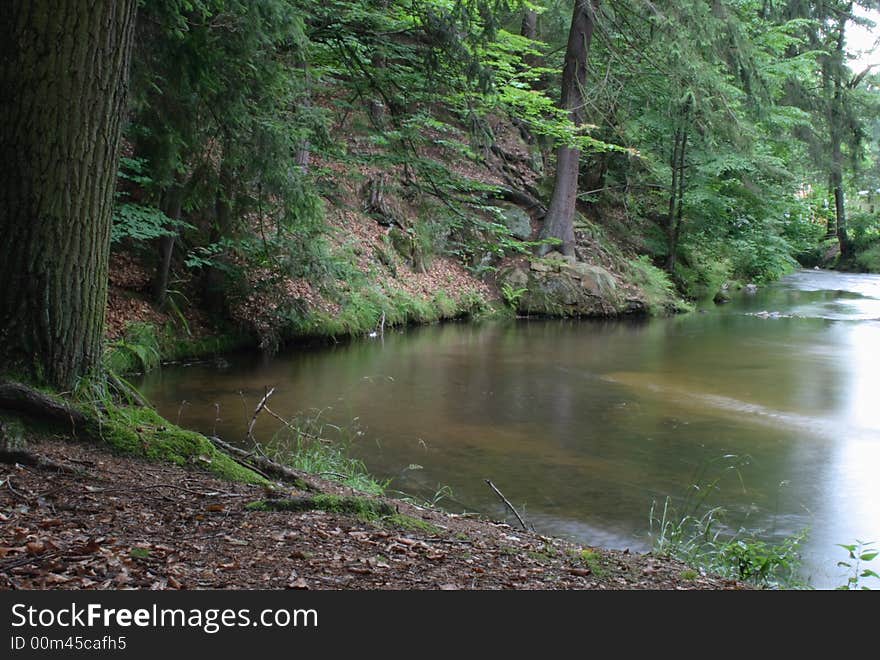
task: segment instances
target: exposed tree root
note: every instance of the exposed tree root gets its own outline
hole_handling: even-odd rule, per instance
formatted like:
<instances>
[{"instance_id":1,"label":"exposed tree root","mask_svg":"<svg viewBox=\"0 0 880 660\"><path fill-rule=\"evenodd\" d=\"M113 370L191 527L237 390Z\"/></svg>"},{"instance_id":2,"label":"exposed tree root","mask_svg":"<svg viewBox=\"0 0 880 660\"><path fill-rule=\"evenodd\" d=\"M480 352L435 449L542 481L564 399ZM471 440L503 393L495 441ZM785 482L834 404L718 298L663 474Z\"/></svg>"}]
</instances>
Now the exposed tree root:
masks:
<instances>
[{"instance_id":1,"label":"exposed tree root","mask_svg":"<svg viewBox=\"0 0 880 660\"><path fill-rule=\"evenodd\" d=\"M1 382L0 387L0 409L46 420L65 426L75 432L84 430L88 424L88 419L82 412L62 401L37 390L16 382Z\"/></svg>"},{"instance_id":2,"label":"exposed tree root","mask_svg":"<svg viewBox=\"0 0 880 660\"><path fill-rule=\"evenodd\" d=\"M526 210L531 212L533 211L537 213L538 217L542 217L546 214L547 210L546 206L539 200L525 192L511 188L501 187L489 195L492 198L508 201L522 207Z\"/></svg>"}]
</instances>

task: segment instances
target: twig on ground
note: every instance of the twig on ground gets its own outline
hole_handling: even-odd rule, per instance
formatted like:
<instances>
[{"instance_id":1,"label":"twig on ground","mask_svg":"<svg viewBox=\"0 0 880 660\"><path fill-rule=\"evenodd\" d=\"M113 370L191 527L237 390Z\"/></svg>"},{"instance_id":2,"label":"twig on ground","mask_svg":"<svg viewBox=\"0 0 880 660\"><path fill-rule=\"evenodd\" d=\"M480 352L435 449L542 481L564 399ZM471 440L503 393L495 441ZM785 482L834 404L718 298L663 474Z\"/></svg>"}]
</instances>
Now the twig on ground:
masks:
<instances>
[{"instance_id":1,"label":"twig on ground","mask_svg":"<svg viewBox=\"0 0 880 660\"><path fill-rule=\"evenodd\" d=\"M514 507L495 485L490 480L486 479L485 481L490 488L497 494L507 507L511 510L518 520L524 530L528 531L529 529L523 519Z\"/></svg>"},{"instance_id":2,"label":"twig on ground","mask_svg":"<svg viewBox=\"0 0 880 660\"><path fill-rule=\"evenodd\" d=\"M0 573L6 573L11 570L31 563L40 562L57 557L59 553L55 552L50 552L39 555L30 555L0 563Z\"/></svg>"}]
</instances>

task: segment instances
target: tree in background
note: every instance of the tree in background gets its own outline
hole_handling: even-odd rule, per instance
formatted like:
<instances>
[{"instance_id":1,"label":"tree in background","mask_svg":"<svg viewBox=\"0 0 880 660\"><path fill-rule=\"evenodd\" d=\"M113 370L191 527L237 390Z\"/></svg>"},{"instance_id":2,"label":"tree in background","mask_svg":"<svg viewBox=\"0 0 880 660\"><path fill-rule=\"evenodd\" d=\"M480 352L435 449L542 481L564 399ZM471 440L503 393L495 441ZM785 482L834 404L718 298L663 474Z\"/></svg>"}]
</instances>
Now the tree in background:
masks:
<instances>
[{"instance_id":1,"label":"tree in background","mask_svg":"<svg viewBox=\"0 0 880 660\"><path fill-rule=\"evenodd\" d=\"M589 54L600 0L575 0L572 19L566 49L562 80L561 107L567 111L575 128L581 127L584 122L584 102ZM557 149L556 171L553 192L540 237L544 239L554 239L562 243L560 247L563 254L574 255L574 219L577 198L580 162L580 148L564 143ZM547 242L540 246L539 253L546 254L552 247Z\"/></svg>"}]
</instances>

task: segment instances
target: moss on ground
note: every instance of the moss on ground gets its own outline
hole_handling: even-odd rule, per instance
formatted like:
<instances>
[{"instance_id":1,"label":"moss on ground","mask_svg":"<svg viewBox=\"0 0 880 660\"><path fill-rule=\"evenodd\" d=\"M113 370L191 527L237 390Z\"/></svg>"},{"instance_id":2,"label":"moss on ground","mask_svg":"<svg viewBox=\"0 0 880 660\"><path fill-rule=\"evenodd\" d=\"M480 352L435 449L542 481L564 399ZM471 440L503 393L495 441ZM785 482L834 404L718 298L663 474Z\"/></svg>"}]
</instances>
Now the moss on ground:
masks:
<instances>
[{"instance_id":1,"label":"moss on ground","mask_svg":"<svg viewBox=\"0 0 880 660\"><path fill-rule=\"evenodd\" d=\"M318 510L341 514L352 515L366 521L373 521L385 516L393 516L396 512L393 506L384 501L368 497L352 496L344 496L329 494L319 494L321 495L296 497L280 499L271 499L259 500L248 504L246 508L253 511L277 511L300 512Z\"/></svg>"},{"instance_id":2,"label":"moss on ground","mask_svg":"<svg viewBox=\"0 0 880 660\"><path fill-rule=\"evenodd\" d=\"M426 533L434 536L438 536L443 532L440 528L424 520L403 514L399 514L395 513L382 519L383 525L390 526L409 531Z\"/></svg>"},{"instance_id":3,"label":"moss on ground","mask_svg":"<svg viewBox=\"0 0 880 660\"><path fill-rule=\"evenodd\" d=\"M116 450L154 460L166 461L179 465L195 465L230 481L268 485L270 481L241 465L219 450L204 435L182 429L170 423L150 408L119 406L108 406L103 414L94 415L95 435L101 438Z\"/></svg>"},{"instance_id":4,"label":"moss on ground","mask_svg":"<svg viewBox=\"0 0 880 660\"><path fill-rule=\"evenodd\" d=\"M606 569L602 564L602 554L595 549L589 548L585 548L578 551L572 551L572 558L578 561L589 569L595 576L600 577L606 573Z\"/></svg>"},{"instance_id":5,"label":"moss on ground","mask_svg":"<svg viewBox=\"0 0 880 660\"><path fill-rule=\"evenodd\" d=\"M348 292L335 301L342 307L338 313L332 314L313 309L290 309L282 335L285 341L306 338L336 338L361 335L380 329L384 313L384 324L386 328L416 324L428 324L444 320L472 316L489 308L489 303L478 292L465 292L457 302L449 292L438 290L430 300L425 300L404 290L378 285L372 285Z\"/></svg>"}]
</instances>

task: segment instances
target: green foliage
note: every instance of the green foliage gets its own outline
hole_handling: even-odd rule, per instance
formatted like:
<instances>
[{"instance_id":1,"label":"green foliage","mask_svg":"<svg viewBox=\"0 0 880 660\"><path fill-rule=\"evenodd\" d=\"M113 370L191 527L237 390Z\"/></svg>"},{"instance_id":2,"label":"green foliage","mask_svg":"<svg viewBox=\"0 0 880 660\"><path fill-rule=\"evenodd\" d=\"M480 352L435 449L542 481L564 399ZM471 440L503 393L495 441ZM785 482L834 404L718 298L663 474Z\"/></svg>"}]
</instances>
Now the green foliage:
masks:
<instances>
[{"instance_id":1,"label":"green foliage","mask_svg":"<svg viewBox=\"0 0 880 660\"><path fill-rule=\"evenodd\" d=\"M573 550L572 554L572 558L576 560L588 568L592 574L600 578L608 572L602 563L602 556L600 552L592 548L584 548L578 552Z\"/></svg>"},{"instance_id":2,"label":"green foliage","mask_svg":"<svg viewBox=\"0 0 880 660\"><path fill-rule=\"evenodd\" d=\"M848 225L852 233L852 239L856 250L869 248L874 243L880 241L880 218L877 214L862 210L858 210L850 214L848 221Z\"/></svg>"},{"instance_id":3,"label":"green foliage","mask_svg":"<svg viewBox=\"0 0 880 660\"><path fill-rule=\"evenodd\" d=\"M323 421L319 411L309 416L298 416L286 422L284 427L276 436L270 446L274 460L300 470L342 483L362 492L381 496L390 480L378 480L369 473L363 462L352 455L357 440L362 434L354 424L350 427L340 427Z\"/></svg>"},{"instance_id":4,"label":"green foliage","mask_svg":"<svg viewBox=\"0 0 880 660\"><path fill-rule=\"evenodd\" d=\"M646 255L642 255L634 259L629 260L627 277L629 281L636 286L644 293L649 313L653 315L661 314L668 311L676 311L682 308L674 286L666 272L654 266Z\"/></svg>"},{"instance_id":5,"label":"green foliage","mask_svg":"<svg viewBox=\"0 0 880 660\"><path fill-rule=\"evenodd\" d=\"M124 336L120 339L107 344L103 358L105 368L116 374L125 374L150 371L156 368L163 362L174 362L185 359L195 359L219 355L253 344L253 339L232 330L225 332L218 328L216 333L204 336L194 337L186 330L170 323L160 328L148 323L133 323L126 327Z\"/></svg>"},{"instance_id":6,"label":"green foliage","mask_svg":"<svg viewBox=\"0 0 880 660\"><path fill-rule=\"evenodd\" d=\"M112 371L118 373L147 372L158 366L161 360L161 355L158 335L155 326L147 323L133 323L126 327L124 337L108 344L104 357L105 366Z\"/></svg>"},{"instance_id":7,"label":"green foliage","mask_svg":"<svg viewBox=\"0 0 880 660\"><path fill-rule=\"evenodd\" d=\"M506 282L502 284L501 289L502 296L506 305L515 310L518 306L519 301L528 290L528 288L513 288L510 284Z\"/></svg>"},{"instance_id":8,"label":"green foliage","mask_svg":"<svg viewBox=\"0 0 880 660\"><path fill-rule=\"evenodd\" d=\"M677 263L674 275L679 289L689 299L699 301L711 299L732 275L732 269L729 260L716 255L711 251L704 248L688 245L682 252L682 259Z\"/></svg>"},{"instance_id":9,"label":"green foliage","mask_svg":"<svg viewBox=\"0 0 880 660\"><path fill-rule=\"evenodd\" d=\"M800 548L806 537L806 531L787 538L775 545L760 538L761 530L749 530L742 526L734 530L725 524L725 510L708 502L711 495L718 491L724 477L733 474L742 488L741 470L749 461L748 457L726 455L701 467L701 475L709 475L706 480L701 478L689 490L687 496L681 504L676 506L670 497L666 497L661 508L652 502L649 518L654 552L676 558L690 565L716 574L749 582L762 587L783 588L802 586L802 579L797 575L801 565ZM721 470L713 477L708 471L718 466Z\"/></svg>"},{"instance_id":10,"label":"green foliage","mask_svg":"<svg viewBox=\"0 0 880 660\"><path fill-rule=\"evenodd\" d=\"M176 234L179 230L192 227L186 223L168 217L159 209L153 206L125 200L130 196L125 192L119 192L113 210L113 219L111 233L111 243L119 243L127 239L137 242L143 242L153 240L163 236ZM120 182L132 184L142 188L151 186L153 181L146 173L146 162L139 158L122 158L118 175Z\"/></svg>"},{"instance_id":11,"label":"green foliage","mask_svg":"<svg viewBox=\"0 0 880 660\"><path fill-rule=\"evenodd\" d=\"M855 263L860 270L871 273L880 273L880 242L878 242L857 253L855 259Z\"/></svg>"},{"instance_id":12,"label":"green foliage","mask_svg":"<svg viewBox=\"0 0 880 660\"><path fill-rule=\"evenodd\" d=\"M863 582L867 580L880 580L880 574L870 568L864 568L863 564L871 562L880 554L875 548L875 543L856 540L854 544L837 544L847 552L848 560L838 562L838 567L848 568L849 572L846 583L837 588L841 590L870 590L870 586Z\"/></svg>"},{"instance_id":13,"label":"green foliage","mask_svg":"<svg viewBox=\"0 0 880 660\"><path fill-rule=\"evenodd\" d=\"M116 244L128 238L134 241L148 241L164 236L174 234L179 224L169 218L157 208L131 203L122 203L115 205L113 213L113 223L111 233L111 241Z\"/></svg>"}]
</instances>

